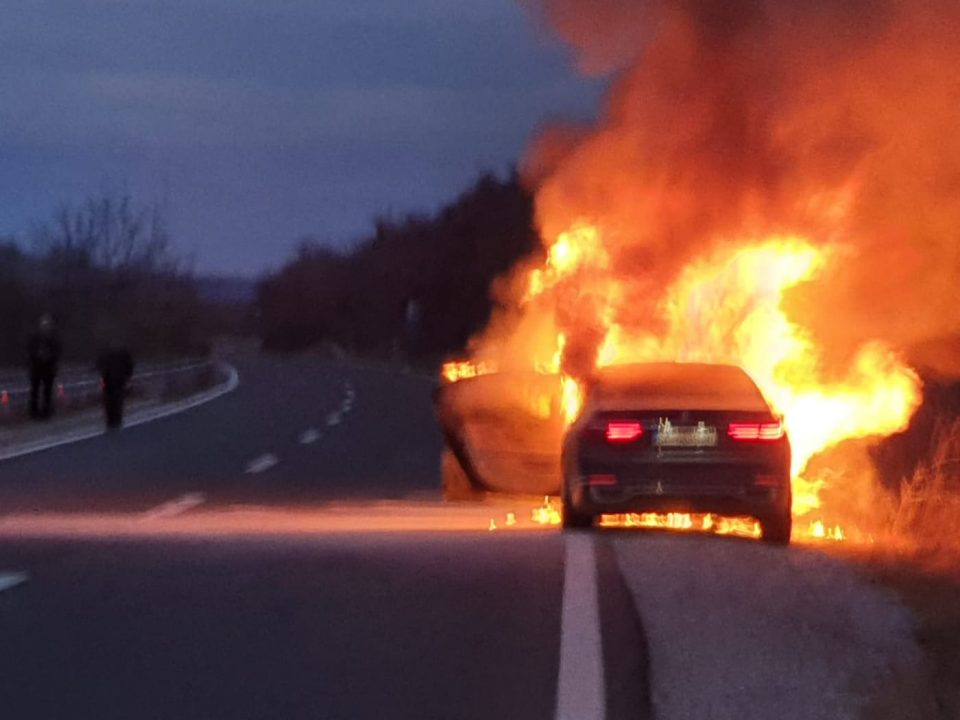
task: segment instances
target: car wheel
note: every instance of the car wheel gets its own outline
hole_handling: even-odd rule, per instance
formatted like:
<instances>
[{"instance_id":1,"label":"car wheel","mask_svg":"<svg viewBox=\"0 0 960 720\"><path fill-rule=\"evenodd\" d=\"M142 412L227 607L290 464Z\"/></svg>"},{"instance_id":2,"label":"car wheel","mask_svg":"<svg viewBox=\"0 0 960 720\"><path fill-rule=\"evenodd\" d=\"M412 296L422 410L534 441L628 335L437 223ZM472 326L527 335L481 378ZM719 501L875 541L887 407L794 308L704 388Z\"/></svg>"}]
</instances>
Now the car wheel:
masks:
<instances>
[{"instance_id":1,"label":"car wheel","mask_svg":"<svg viewBox=\"0 0 960 720\"><path fill-rule=\"evenodd\" d=\"M590 514L577 513L572 509L572 505L564 493L562 501L562 510L561 514L562 526L565 529L577 529L592 528L594 524L594 516Z\"/></svg>"},{"instance_id":2,"label":"car wheel","mask_svg":"<svg viewBox=\"0 0 960 720\"><path fill-rule=\"evenodd\" d=\"M474 487L458 459L449 448L444 448L441 459L441 469L442 495L444 500L457 502L464 501L475 501L482 498L482 493Z\"/></svg>"},{"instance_id":3,"label":"car wheel","mask_svg":"<svg viewBox=\"0 0 960 720\"><path fill-rule=\"evenodd\" d=\"M760 520L761 528L761 539L765 542L772 544L783 545L789 545L792 531L792 516L790 511L769 516Z\"/></svg>"}]
</instances>

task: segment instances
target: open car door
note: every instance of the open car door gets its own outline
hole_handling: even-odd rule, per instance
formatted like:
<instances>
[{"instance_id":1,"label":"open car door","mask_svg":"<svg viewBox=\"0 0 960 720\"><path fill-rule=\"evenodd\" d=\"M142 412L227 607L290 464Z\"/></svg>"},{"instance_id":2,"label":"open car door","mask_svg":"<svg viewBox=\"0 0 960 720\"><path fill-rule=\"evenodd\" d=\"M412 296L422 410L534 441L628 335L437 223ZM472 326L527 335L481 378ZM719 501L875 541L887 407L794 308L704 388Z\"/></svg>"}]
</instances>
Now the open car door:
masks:
<instances>
[{"instance_id":1,"label":"open car door","mask_svg":"<svg viewBox=\"0 0 960 720\"><path fill-rule=\"evenodd\" d=\"M534 373L504 373L481 375L441 386L434 395L436 413L450 453L459 465L459 470L475 490L522 495L554 495L559 492L561 481L560 451L565 427L560 406L561 388L559 375Z\"/></svg>"}]
</instances>

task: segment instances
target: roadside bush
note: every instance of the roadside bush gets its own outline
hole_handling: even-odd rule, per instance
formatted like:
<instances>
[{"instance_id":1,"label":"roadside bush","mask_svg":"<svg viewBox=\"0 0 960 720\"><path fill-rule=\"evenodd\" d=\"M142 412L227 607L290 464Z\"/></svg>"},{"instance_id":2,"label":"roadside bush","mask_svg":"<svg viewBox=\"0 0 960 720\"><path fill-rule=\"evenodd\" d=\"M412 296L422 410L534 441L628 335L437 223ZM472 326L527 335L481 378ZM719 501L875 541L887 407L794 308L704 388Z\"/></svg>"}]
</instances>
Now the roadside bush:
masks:
<instances>
[{"instance_id":1,"label":"roadside bush","mask_svg":"<svg viewBox=\"0 0 960 720\"><path fill-rule=\"evenodd\" d=\"M398 221L382 218L375 220L374 232L348 253L341 253L315 242L304 242L296 256L277 273L263 281L259 288L260 333L265 347L277 350L293 350L324 343L355 353L388 357L401 355L414 360L430 360L464 347L471 336L486 324L492 308L489 289L493 280L538 246L533 224L532 200L515 175L503 180L489 174L481 176L468 191L431 217L412 215ZM405 316L410 301L420 309L414 333L408 332Z\"/></svg>"},{"instance_id":2,"label":"roadside bush","mask_svg":"<svg viewBox=\"0 0 960 720\"><path fill-rule=\"evenodd\" d=\"M960 552L960 417L939 422L931 438L929 454L916 467L912 475L904 479L901 486L899 510L894 522L894 531L896 535L929 549Z\"/></svg>"}]
</instances>

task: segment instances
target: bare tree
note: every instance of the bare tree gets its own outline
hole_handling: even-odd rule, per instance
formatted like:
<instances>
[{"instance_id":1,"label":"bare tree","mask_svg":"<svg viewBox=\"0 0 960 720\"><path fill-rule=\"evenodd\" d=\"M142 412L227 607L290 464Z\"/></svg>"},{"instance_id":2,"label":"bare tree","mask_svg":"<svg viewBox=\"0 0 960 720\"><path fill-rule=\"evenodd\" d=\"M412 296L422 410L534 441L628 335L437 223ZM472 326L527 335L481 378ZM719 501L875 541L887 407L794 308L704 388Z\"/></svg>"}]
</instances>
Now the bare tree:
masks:
<instances>
[{"instance_id":1,"label":"bare tree","mask_svg":"<svg viewBox=\"0 0 960 720\"><path fill-rule=\"evenodd\" d=\"M35 247L47 257L60 257L103 270L133 269L151 272L169 272L178 269L179 262L173 255L164 212L159 204L138 207L128 194L117 198L105 195L89 198L78 207L63 205L55 212L52 221L34 226L33 235Z\"/></svg>"},{"instance_id":2,"label":"bare tree","mask_svg":"<svg viewBox=\"0 0 960 720\"><path fill-rule=\"evenodd\" d=\"M76 346L96 344L97 328L121 328L124 335L151 352L168 353L196 344L198 317L198 298L187 263L173 252L164 210L159 204L139 205L129 196L92 196L78 206L62 205L48 222L35 225L32 232L34 246L43 263L45 277L40 295L46 302L46 309L57 313L63 321L66 339Z\"/></svg>"}]
</instances>

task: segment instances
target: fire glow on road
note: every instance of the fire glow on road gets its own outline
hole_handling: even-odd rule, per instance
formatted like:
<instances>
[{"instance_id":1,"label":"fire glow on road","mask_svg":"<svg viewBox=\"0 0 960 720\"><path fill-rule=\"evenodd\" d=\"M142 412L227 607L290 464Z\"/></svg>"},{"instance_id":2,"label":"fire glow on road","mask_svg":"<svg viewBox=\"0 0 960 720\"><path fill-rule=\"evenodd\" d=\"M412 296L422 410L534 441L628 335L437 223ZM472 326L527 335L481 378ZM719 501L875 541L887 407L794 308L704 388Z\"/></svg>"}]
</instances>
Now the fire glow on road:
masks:
<instances>
[{"instance_id":1,"label":"fire glow on road","mask_svg":"<svg viewBox=\"0 0 960 720\"><path fill-rule=\"evenodd\" d=\"M598 523L601 528L629 528L674 531L689 531L717 535L727 535L758 540L761 536L759 521L749 517L730 517L707 513L627 513L602 515ZM545 497L542 503L531 510L530 517L533 522L544 527L559 526L561 522L559 499ZM841 541L847 539L840 526L829 528L818 522L810 525L798 538L810 541ZM499 527L495 518L491 518L489 529L494 531ZM506 527L510 527L509 513Z\"/></svg>"},{"instance_id":2,"label":"fire glow on road","mask_svg":"<svg viewBox=\"0 0 960 720\"><path fill-rule=\"evenodd\" d=\"M555 533L560 531L560 503L558 498L494 498L484 502L455 504L438 501L418 500L339 502L293 507L239 505L216 508L203 504L203 495L189 494L148 511L136 513L36 513L11 514L0 517L0 538L15 539L44 538L63 539L132 538L222 538L277 535L314 536L319 538L351 535L465 533ZM747 518L726 518L713 515L651 514L603 515L599 532L607 530L663 531L664 535L677 531L755 539L758 535L755 521ZM820 535L805 533L798 541L818 544L837 539L830 530ZM873 538L857 538L858 541L873 542Z\"/></svg>"},{"instance_id":3,"label":"fire glow on road","mask_svg":"<svg viewBox=\"0 0 960 720\"><path fill-rule=\"evenodd\" d=\"M327 503L314 506L278 507L243 505L214 508L198 505L192 508L177 507L184 512L113 513L27 513L0 516L0 537L11 537L194 536L265 535L277 533L328 535L378 533L486 532L493 512L498 519L498 525L516 532L539 532L556 529L556 523L543 524L534 519L537 509L535 501L493 501L485 503L454 505L437 501L411 500Z\"/></svg>"}]
</instances>

